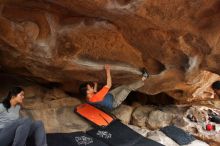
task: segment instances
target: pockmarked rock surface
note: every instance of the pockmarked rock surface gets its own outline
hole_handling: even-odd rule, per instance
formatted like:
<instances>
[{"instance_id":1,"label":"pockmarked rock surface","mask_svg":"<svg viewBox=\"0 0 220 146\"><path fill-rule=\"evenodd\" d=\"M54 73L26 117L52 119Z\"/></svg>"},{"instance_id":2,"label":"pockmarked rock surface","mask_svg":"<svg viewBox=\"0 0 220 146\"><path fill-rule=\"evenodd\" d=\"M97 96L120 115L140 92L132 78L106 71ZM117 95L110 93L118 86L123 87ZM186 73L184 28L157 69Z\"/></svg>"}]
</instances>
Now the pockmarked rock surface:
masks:
<instances>
[{"instance_id":1,"label":"pockmarked rock surface","mask_svg":"<svg viewBox=\"0 0 220 146\"><path fill-rule=\"evenodd\" d=\"M157 141L163 144L171 146L172 144L173 146L177 145L176 143L159 131L162 128L169 125L174 125L182 129L193 136L198 139L190 144L188 144L194 146L199 145L204 145L216 146L220 144L219 139L219 131L216 127L217 130L207 131L205 127L209 123L219 128L220 124L210 121L208 117L208 111L212 110L216 112L216 113L220 113L219 108L215 108L211 103L209 106L193 105L170 105L162 107L152 106L140 106L136 108L133 112L131 119L131 124L135 126L131 127L132 129L137 130L140 126L140 133L146 137ZM189 113L195 117L196 121L191 121L188 117ZM139 118L141 122L137 122ZM150 129L145 133L146 129Z\"/></svg>"},{"instance_id":2,"label":"pockmarked rock surface","mask_svg":"<svg viewBox=\"0 0 220 146\"><path fill-rule=\"evenodd\" d=\"M80 131L86 131L91 128L91 125L86 121L73 112L73 108L71 107L59 107L55 108L42 108L42 110L39 109L27 110L22 111L23 115L31 118L34 120L40 120L44 123L45 129L47 133L68 133Z\"/></svg>"},{"instance_id":3,"label":"pockmarked rock surface","mask_svg":"<svg viewBox=\"0 0 220 146\"><path fill-rule=\"evenodd\" d=\"M177 144L158 130L163 127L169 125L174 125L190 133L200 140L197 140L189 145L195 146L200 145L207 145L207 143L211 146L215 146L220 144L219 138L219 131L206 131L204 127L205 123L210 123L210 120L203 123L200 122L204 120L204 113L207 117L207 111L210 109L220 113L219 109L206 106L192 105L194 106L184 105L170 105L164 106L140 105L135 107L126 105L123 104L113 112L116 116L132 129L145 137L147 137L166 145L175 145ZM41 86L29 83L29 86L22 86L25 91L25 97L24 102L22 106L22 115L27 116L35 120L42 120L44 124L47 133L55 133L59 132L64 133L80 131L86 131L92 128L89 122L85 120L73 112L75 106L84 102L75 97L69 95L64 92L58 88L49 89ZM187 117L188 114L193 114L198 122L190 121ZM218 126L220 125L211 121L211 124ZM4 95L6 94L1 92L0 89L0 95Z\"/></svg>"},{"instance_id":4,"label":"pockmarked rock surface","mask_svg":"<svg viewBox=\"0 0 220 146\"><path fill-rule=\"evenodd\" d=\"M129 83L140 78L141 73L140 68L145 67L151 75L145 82L144 86L137 91L147 94L154 95L163 92L172 97L179 103L190 103L202 100L209 100L214 98L214 93L210 86L217 80L220 80L220 48L220 0L185 0L172 2L165 0L84 0L5 0L0 2L0 78L3 79L2 73L24 78L38 83L38 86L27 86L25 89L27 96L24 106L26 114L36 119L40 119L44 122L47 132L65 132L82 131L86 130L91 126L73 113L72 108L82 101L65 94L65 92L73 94L78 92L78 88L81 83L85 81L96 81L100 83L106 83L105 74L103 70L103 65L107 63L111 65L113 82L113 86ZM151 128L157 128L173 123L201 138L207 141L213 141L219 145L219 135L209 133L205 133L201 126L196 127L196 124L188 121L175 113L157 110L149 112L137 107L133 112L126 117L126 123L129 123L129 116L132 115L130 123L143 128L151 124ZM158 122L160 118L156 119L151 115L157 115L163 119L168 117L167 122L154 124L145 117L149 117L151 121ZM219 101L211 100L209 104L219 108ZM5 87L7 80L2 83L4 93L0 95L5 97ZM52 87L54 90L47 90L40 88L42 86ZM169 117L172 113L175 117Z\"/></svg>"},{"instance_id":5,"label":"pockmarked rock surface","mask_svg":"<svg viewBox=\"0 0 220 146\"><path fill-rule=\"evenodd\" d=\"M105 83L104 72L102 74L103 65L107 63L111 65L114 85L129 83L137 79L141 73L139 69L142 67L146 67L152 75L146 82L145 86L138 91L148 94L156 94L161 92L165 92L177 100L183 102L189 102L209 99L215 97L210 86L214 81L219 80L220 68L220 53L219 49L220 43L220 0L210 0L180 1L170 2L170 0L131 0L127 1L123 0L98 0L94 1L84 0L58 0L54 1L48 0L5 0L0 2L0 71L24 76L43 84L47 84L52 83L58 85L67 92L77 92L78 86L81 82L90 80Z\"/></svg>"},{"instance_id":6,"label":"pockmarked rock surface","mask_svg":"<svg viewBox=\"0 0 220 146\"><path fill-rule=\"evenodd\" d=\"M147 118L146 123L150 128L155 129L156 129L170 125L172 121L173 117L173 115L168 113L163 112L159 110L156 110L149 113L149 115L148 120Z\"/></svg>"},{"instance_id":7,"label":"pockmarked rock surface","mask_svg":"<svg viewBox=\"0 0 220 146\"><path fill-rule=\"evenodd\" d=\"M86 131L90 129L92 127L89 122L88 122L74 112L74 108L78 105L82 103L82 101L74 96L70 96L60 89L56 88L50 89L44 87L30 82L24 84L24 80L21 81L23 82L12 83L10 79L8 82L10 81L12 85L19 85L24 89L25 97L23 100L21 115L23 117L28 117L34 120L41 120L44 124L47 133L65 133L81 131ZM8 89L12 86L5 86L7 85L3 86L5 87L4 92L1 87L0 93L1 97L0 96L0 102L1 102L3 98L2 97L7 96Z\"/></svg>"},{"instance_id":8,"label":"pockmarked rock surface","mask_svg":"<svg viewBox=\"0 0 220 146\"><path fill-rule=\"evenodd\" d=\"M78 99L70 96L61 90L56 88L52 89L47 89L39 86L34 85L28 86L24 87L25 95L24 104L23 102L21 114L24 117L28 117L33 119L34 120L41 120L44 124L47 133L64 133L82 131L86 131L91 128L91 125L81 117L75 113L74 114L74 109L76 105L78 105L82 103L83 102Z\"/></svg>"},{"instance_id":9,"label":"pockmarked rock surface","mask_svg":"<svg viewBox=\"0 0 220 146\"><path fill-rule=\"evenodd\" d=\"M131 123L134 125L141 127L146 127L146 122L149 117L149 113L152 111L156 110L156 107L152 106L140 106L138 107L133 111L132 116Z\"/></svg>"},{"instance_id":10,"label":"pockmarked rock surface","mask_svg":"<svg viewBox=\"0 0 220 146\"><path fill-rule=\"evenodd\" d=\"M206 129L206 124L216 125L214 126L219 127L220 127L220 124L218 123L213 122L209 120L208 116L208 112L210 109L213 111L214 111L219 114L220 112L220 110L215 108L210 108L205 106L192 106L192 107L188 109L184 116L184 120L188 123L187 126L181 128L187 131L197 137L198 137L203 140L213 142L215 143L213 145L215 146L215 144L219 145L220 143L220 136L219 132L220 132L216 127L216 130L208 131ZM193 114L196 119L198 122L194 122L188 119L186 115Z\"/></svg>"},{"instance_id":11,"label":"pockmarked rock surface","mask_svg":"<svg viewBox=\"0 0 220 146\"><path fill-rule=\"evenodd\" d=\"M131 115L133 111L133 107L126 105L123 104L121 105L117 108L112 111L112 114L116 116L115 117L119 119L120 120L125 124L129 124L131 120Z\"/></svg>"}]
</instances>

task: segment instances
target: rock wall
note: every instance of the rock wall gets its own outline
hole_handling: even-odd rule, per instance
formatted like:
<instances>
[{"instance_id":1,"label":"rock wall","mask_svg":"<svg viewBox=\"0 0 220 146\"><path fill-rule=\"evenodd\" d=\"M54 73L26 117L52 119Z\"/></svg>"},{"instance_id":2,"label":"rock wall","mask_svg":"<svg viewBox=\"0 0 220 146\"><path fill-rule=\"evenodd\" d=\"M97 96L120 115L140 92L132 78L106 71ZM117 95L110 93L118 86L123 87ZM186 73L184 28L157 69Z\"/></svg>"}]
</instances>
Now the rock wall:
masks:
<instances>
[{"instance_id":1,"label":"rock wall","mask_svg":"<svg viewBox=\"0 0 220 146\"><path fill-rule=\"evenodd\" d=\"M203 122L200 121L205 119L202 113L208 114L208 109L214 110L220 113L220 100L215 99L217 100L205 101L198 103L192 103L185 105L165 105L161 106L153 105L147 105L142 102L134 101L130 106L123 104L111 112L125 124L144 136L154 140L165 145L169 145L178 146L175 142L158 130L161 128L170 125L175 125L179 127L192 134L202 141L195 141L189 146L208 146L206 145L214 146L219 145L220 141L219 140L219 131L206 131L203 124L210 123L216 126L220 126L220 124L214 123L209 121ZM2 83L8 83L4 84L4 88L0 88L0 97L6 96L8 89L12 85L22 85L25 92L25 98L23 103L21 112L22 116L26 116L35 120L39 120L43 121L45 128L47 133L55 133L59 132L64 133L80 131L85 131L91 129L92 127L89 122L85 120L73 112L75 106L85 101L73 96L66 93L62 90L58 88L50 88L37 84L30 80L25 80L21 77L17 79L17 75L12 76L4 75L5 78L0 78ZM190 114L194 115L197 120L197 122L190 121L187 117ZM207 143L201 142L203 141Z\"/></svg>"},{"instance_id":2,"label":"rock wall","mask_svg":"<svg viewBox=\"0 0 220 146\"><path fill-rule=\"evenodd\" d=\"M87 0L59 0L55 1L49 0L18 0L14 1L10 0L6 0L0 3L0 71L6 73L11 73L24 76L32 79L40 83L57 83L66 91L73 92L77 92L78 86L81 82L90 80L97 81L101 83L105 82L104 72L101 71L106 63L110 64L112 68L113 82L115 86L133 81L139 78L141 67L146 67L152 75L146 82L145 86L138 91L149 94L156 94L161 92L165 92L177 100L190 102L192 101L213 98L213 91L209 88L212 83L220 78L215 73L220 74L220 53L219 49L220 43L220 8L220 4L219 0L196 0L192 1L186 0L179 1L161 0L97 0L93 1Z\"/></svg>"},{"instance_id":3,"label":"rock wall","mask_svg":"<svg viewBox=\"0 0 220 146\"><path fill-rule=\"evenodd\" d=\"M82 101L78 98L71 96L67 94L62 90L58 88L51 89L32 82L33 81L17 78L17 75L11 76L5 75L4 78L0 78L3 84L5 82L8 84L4 84L4 88L0 88L0 103L2 99L1 97L7 96L8 89L13 85L20 85L24 89L25 95L22 106L21 115L23 117L28 117L34 120L39 120L43 121L45 128L47 133L55 133L59 132L64 133L80 131L85 131L91 128L91 125L81 117L74 113L74 107L82 103Z\"/></svg>"}]
</instances>

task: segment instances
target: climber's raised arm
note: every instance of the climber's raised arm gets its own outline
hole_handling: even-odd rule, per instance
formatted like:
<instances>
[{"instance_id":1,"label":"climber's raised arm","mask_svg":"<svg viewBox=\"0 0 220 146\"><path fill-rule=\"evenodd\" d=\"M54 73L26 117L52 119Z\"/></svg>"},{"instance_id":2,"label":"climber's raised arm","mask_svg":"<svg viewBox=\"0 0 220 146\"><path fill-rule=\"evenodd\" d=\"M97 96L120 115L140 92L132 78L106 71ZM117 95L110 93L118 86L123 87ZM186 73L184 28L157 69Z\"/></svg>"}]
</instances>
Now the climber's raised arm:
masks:
<instances>
[{"instance_id":1,"label":"climber's raised arm","mask_svg":"<svg viewBox=\"0 0 220 146\"><path fill-rule=\"evenodd\" d=\"M110 70L110 65L108 64L105 65L106 76L107 80L106 85L108 88L111 88L112 84L112 80Z\"/></svg>"},{"instance_id":2,"label":"climber's raised arm","mask_svg":"<svg viewBox=\"0 0 220 146\"><path fill-rule=\"evenodd\" d=\"M97 90L98 84L97 82L93 82L94 84L94 91L96 94Z\"/></svg>"}]
</instances>

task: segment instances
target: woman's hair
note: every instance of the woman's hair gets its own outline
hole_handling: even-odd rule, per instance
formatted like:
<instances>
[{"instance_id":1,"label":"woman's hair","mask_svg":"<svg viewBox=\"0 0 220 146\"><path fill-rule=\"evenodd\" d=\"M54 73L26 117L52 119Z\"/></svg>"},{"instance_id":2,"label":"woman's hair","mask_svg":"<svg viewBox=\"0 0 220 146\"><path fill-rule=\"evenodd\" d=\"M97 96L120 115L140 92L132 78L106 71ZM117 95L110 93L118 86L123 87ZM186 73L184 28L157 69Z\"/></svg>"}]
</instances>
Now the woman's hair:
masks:
<instances>
[{"instance_id":1,"label":"woman's hair","mask_svg":"<svg viewBox=\"0 0 220 146\"><path fill-rule=\"evenodd\" d=\"M86 82L82 84L81 84L79 88L79 91L81 95L81 97L86 97L87 95L87 85L89 85L94 88L94 83L92 82Z\"/></svg>"},{"instance_id":2,"label":"woman's hair","mask_svg":"<svg viewBox=\"0 0 220 146\"><path fill-rule=\"evenodd\" d=\"M7 96L4 98L2 104L3 102L4 107L8 110L11 106L10 101L13 96L17 96L17 94L18 94L22 91L24 90L20 87L14 87L10 89Z\"/></svg>"},{"instance_id":3,"label":"woman's hair","mask_svg":"<svg viewBox=\"0 0 220 146\"><path fill-rule=\"evenodd\" d=\"M212 88L215 89L219 90L220 88L220 81L217 81L212 84Z\"/></svg>"}]
</instances>

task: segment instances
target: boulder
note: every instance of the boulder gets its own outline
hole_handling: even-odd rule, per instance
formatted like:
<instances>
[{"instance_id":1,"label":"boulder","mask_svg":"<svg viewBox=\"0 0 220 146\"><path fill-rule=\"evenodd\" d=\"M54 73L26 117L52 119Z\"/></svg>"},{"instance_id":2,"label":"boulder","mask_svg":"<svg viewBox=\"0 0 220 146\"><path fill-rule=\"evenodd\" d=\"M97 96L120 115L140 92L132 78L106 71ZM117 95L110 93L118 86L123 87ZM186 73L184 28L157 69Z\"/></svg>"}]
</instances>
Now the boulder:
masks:
<instances>
[{"instance_id":1,"label":"boulder","mask_svg":"<svg viewBox=\"0 0 220 146\"><path fill-rule=\"evenodd\" d=\"M170 123L171 123L173 119L173 115L171 114L166 113L159 110L155 110L157 111L151 111L149 114L149 116L147 120L146 119L146 124L152 129L156 129L164 127L170 125Z\"/></svg>"},{"instance_id":2,"label":"boulder","mask_svg":"<svg viewBox=\"0 0 220 146\"><path fill-rule=\"evenodd\" d=\"M62 107L58 108L43 108L39 109L27 110L23 111L23 115L26 116L30 117L35 120L42 120L43 122L47 133L64 133L80 131L85 131L91 128L90 124L86 121L73 112L73 107Z\"/></svg>"},{"instance_id":3,"label":"boulder","mask_svg":"<svg viewBox=\"0 0 220 146\"><path fill-rule=\"evenodd\" d=\"M126 105L123 104L121 105L113 111L112 110L112 114L113 114L124 123L127 124L129 124L131 119L131 115L133 111L133 107Z\"/></svg>"},{"instance_id":4,"label":"boulder","mask_svg":"<svg viewBox=\"0 0 220 146\"><path fill-rule=\"evenodd\" d=\"M156 109L156 107L152 106L140 106L136 108L132 114L132 118L131 123L134 125L141 127L146 127L146 121L148 118L150 112Z\"/></svg>"},{"instance_id":5,"label":"boulder","mask_svg":"<svg viewBox=\"0 0 220 146\"><path fill-rule=\"evenodd\" d=\"M219 10L219 0L179 1L171 4L169 0L161 1L150 1L146 0L138 1L132 1L118 0L110 1L106 0L86 1L77 0L73 1L65 0L52 1L16 0L4 0L0 6L0 69L2 73L11 74L33 80L43 85L58 86L62 87L65 91L74 93L78 92L79 84L85 81L97 81L101 83L106 82L103 70L103 66L107 63L111 65L114 86L130 83L140 78L141 73L140 68L145 67L152 74L144 86L137 90L143 93L153 95L163 92L169 95L179 102L189 102L212 99L214 96L214 91L210 88L212 83L220 79L220 66L218 62L220 57L219 46L220 42L219 35L220 31ZM50 96L49 99L53 99L58 97Z\"/></svg>"}]
</instances>

